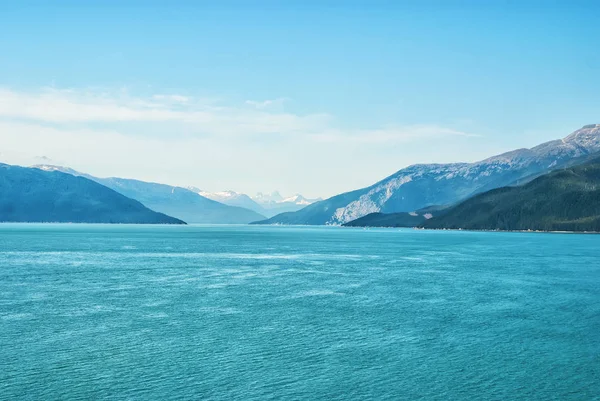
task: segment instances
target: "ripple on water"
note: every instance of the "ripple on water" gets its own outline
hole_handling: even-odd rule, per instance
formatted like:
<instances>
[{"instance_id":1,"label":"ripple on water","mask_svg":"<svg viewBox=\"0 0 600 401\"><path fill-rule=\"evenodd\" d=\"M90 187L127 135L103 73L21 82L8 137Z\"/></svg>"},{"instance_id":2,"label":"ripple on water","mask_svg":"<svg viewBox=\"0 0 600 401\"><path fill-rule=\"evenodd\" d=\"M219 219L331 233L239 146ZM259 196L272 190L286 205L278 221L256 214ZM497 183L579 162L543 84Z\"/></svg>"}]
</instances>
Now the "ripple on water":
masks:
<instances>
[{"instance_id":1,"label":"ripple on water","mask_svg":"<svg viewBox=\"0 0 600 401\"><path fill-rule=\"evenodd\" d=\"M567 400L598 399L600 367L598 360L600 253L597 236L362 230L330 228L211 227L30 226L16 230L0 227L0 399L231 400L322 399L383 400L408 399L444 400L553 399Z\"/></svg>"}]
</instances>

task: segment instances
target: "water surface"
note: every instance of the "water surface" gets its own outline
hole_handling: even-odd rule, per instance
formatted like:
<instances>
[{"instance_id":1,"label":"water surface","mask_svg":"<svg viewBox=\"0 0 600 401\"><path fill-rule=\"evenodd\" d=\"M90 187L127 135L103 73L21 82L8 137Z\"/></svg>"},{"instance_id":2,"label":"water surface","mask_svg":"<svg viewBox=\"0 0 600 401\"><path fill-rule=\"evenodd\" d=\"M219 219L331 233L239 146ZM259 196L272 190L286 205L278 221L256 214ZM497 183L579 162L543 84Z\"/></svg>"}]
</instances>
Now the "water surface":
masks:
<instances>
[{"instance_id":1,"label":"water surface","mask_svg":"<svg viewBox=\"0 0 600 401\"><path fill-rule=\"evenodd\" d=\"M467 399L488 400L519 399L537 400L600 399L600 236L590 235L421 231L411 230L214 226L0 225L0 399L96 399L325 400L419 399L434 400Z\"/></svg>"}]
</instances>

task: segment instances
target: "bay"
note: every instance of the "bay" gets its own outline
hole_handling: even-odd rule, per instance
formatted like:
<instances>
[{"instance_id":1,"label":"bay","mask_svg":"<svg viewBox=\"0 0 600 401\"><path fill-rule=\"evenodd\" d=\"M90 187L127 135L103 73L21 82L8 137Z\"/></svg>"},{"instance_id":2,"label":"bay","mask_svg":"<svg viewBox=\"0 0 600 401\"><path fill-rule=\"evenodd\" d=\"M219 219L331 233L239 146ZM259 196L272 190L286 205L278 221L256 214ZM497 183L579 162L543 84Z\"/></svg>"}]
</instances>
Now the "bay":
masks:
<instances>
[{"instance_id":1,"label":"bay","mask_svg":"<svg viewBox=\"0 0 600 401\"><path fill-rule=\"evenodd\" d=\"M351 229L335 227L202 226L153 226L4 224L0 226L0 400L28 399L251 400L287 399L294 400L381 400L520 399L535 400L600 399L600 235L426 231L403 229Z\"/></svg>"}]
</instances>

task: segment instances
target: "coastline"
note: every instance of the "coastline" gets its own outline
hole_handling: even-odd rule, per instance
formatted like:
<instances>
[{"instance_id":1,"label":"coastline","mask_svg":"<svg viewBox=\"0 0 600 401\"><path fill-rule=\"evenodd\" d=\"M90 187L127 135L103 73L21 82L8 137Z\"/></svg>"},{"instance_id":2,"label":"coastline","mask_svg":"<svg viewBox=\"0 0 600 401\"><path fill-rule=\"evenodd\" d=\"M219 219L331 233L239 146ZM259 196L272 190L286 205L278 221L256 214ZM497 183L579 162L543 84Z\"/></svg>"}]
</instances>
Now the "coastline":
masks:
<instances>
[{"instance_id":1,"label":"coastline","mask_svg":"<svg viewBox=\"0 0 600 401\"><path fill-rule=\"evenodd\" d=\"M257 226L280 227L338 227L346 229L371 229L369 228L378 229L408 229L428 231L457 231L480 232L501 232L524 233L543 233L566 234L600 234L600 231L575 231L553 230L504 230L496 229L492 230L488 229L441 228L406 227L384 226L347 226L340 224L333 225L333 224L318 225L304 224L286 224L277 223L273 224L247 224L250 225Z\"/></svg>"}]
</instances>

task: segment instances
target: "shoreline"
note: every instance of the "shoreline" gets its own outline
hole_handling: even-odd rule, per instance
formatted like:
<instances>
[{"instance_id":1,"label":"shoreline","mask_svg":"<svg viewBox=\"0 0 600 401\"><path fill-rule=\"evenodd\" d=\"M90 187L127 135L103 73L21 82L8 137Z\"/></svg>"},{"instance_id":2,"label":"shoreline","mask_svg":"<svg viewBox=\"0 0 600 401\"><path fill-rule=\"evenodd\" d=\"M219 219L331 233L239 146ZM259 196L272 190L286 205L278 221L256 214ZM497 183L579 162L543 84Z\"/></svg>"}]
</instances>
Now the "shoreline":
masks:
<instances>
[{"instance_id":1,"label":"shoreline","mask_svg":"<svg viewBox=\"0 0 600 401\"><path fill-rule=\"evenodd\" d=\"M103 223L99 222L95 223L89 222L20 222L0 221L0 226L17 225L71 225L75 226L90 225L115 226L143 226L150 227L154 226L169 227L200 226L211 226L266 227L284 227L331 228L358 229L409 229L419 231L454 231L477 232L502 233L527 233L568 234L600 234L600 231L578 231L556 230L532 230L534 229L522 230L478 229L450 228L434 228L412 227L378 226L355 226L333 225L284 224L228 224L210 223L190 224L186 223L182 224L166 223Z\"/></svg>"},{"instance_id":2,"label":"shoreline","mask_svg":"<svg viewBox=\"0 0 600 401\"><path fill-rule=\"evenodd\" d=\"M530 229L526 230L503 230L497 229L493 230L487 229L464 229L460 228L456 229L451 229L443 228L445 229L424 228L414 227L411 229L418 230L443 231L458 231L481 232L518 233L539 233L562 234L600 234L600 231L575 231L553 230L534 230Z\"/></svg>"},{"instance_id":3,"label":"shoreline","mask_svg":"<svg viewBox=\"0 0 600 401\"><path fill-rule=\"evenodd\" d=\"M351 226L327 224L321 225L299 224L285 224L277 223L275 224L248 224L253 226L274 227L338 227L346 229L366 229L370 228L377 229L407 229L429 231L456 231L479 232L500 232L523 233L542 233L565 234L600 234L600 231L575 231L553 230L502 230L496 229L492 230L488 229L475 229L453 228L452 229L446 228L436 228L410 227L380 226Z\"/></svg>"},{"instance_id":4,"label":"shoreline","mask_svg":"<svg viewBox=\"0 0 600 401\"><path fill-rule=\"evenodd\" d=\"M512 233L539 233L562 234L600 234L600 231L575 231L553 230L534 230L530 229L526 230L517 230L485 229L474 229L452 228L432 228L410 227L394 227L372 226L341 226L347 228L373 228L394 229L398 229L403 228L416 230L423 231L464 231L469 232Z\"/></svg>"}]
</instances>

